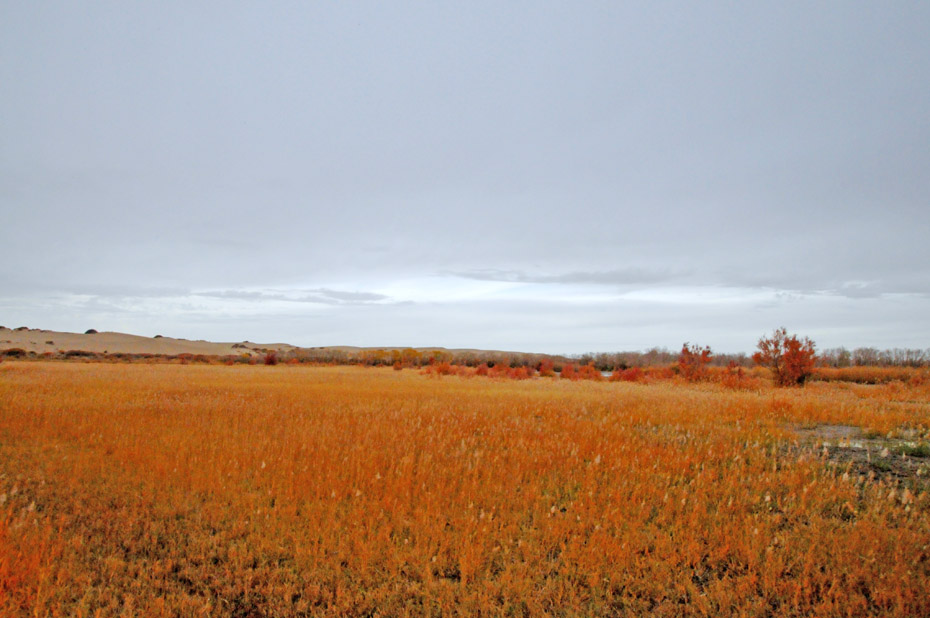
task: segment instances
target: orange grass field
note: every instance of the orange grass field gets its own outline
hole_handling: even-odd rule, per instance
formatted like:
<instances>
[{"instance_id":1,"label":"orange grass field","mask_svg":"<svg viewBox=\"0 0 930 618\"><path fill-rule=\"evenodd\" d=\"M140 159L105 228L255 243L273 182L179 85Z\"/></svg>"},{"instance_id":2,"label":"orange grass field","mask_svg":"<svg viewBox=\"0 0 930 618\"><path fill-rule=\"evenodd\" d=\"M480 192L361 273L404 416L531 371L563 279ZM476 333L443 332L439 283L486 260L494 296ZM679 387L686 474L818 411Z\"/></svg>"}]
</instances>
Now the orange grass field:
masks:
<instances>
[{"instance_id":1,"label":"orange grass field","mask_svg":"<svg viewBox=\"0 0 930 618\"><path fill-rule=\"evenodd\" d=\"M925 447L930 436L930 386L918 380L877 385L817 382L795 389L729 390L717 384L586 382L542 378L520 381L419 375L413 371L351 367L147 365L11 362L0 363L0 614L7 616L450 616L930 616L930 463ZM849 436L857 432L869 447L855 457Z\"/></svg>"}]
</instances>

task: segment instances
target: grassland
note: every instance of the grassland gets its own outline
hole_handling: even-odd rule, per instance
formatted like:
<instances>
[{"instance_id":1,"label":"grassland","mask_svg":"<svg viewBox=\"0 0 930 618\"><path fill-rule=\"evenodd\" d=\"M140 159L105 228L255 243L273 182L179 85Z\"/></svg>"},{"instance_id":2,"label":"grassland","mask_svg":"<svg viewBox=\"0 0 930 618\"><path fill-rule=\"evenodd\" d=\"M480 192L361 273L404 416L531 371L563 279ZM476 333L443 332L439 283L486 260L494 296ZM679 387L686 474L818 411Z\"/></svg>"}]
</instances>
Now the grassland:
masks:
<instances>
[{"instance_id":1,"label":"grassland","mask_svg":"<svg viewBox=\"0 0 930 618\"><path fill-rule=\"evenodd\" d=\"M138 365L6 361L0 365L0 614L45 616L536 615L567 616L930 616L930 460L924 456L930 433L930 386L920 380L885 384L813 383L802 389L728 389L718 384L586 382L541 378L525 380L423 376L415 372L353 367Z\"/></svg>"}]
</instances>

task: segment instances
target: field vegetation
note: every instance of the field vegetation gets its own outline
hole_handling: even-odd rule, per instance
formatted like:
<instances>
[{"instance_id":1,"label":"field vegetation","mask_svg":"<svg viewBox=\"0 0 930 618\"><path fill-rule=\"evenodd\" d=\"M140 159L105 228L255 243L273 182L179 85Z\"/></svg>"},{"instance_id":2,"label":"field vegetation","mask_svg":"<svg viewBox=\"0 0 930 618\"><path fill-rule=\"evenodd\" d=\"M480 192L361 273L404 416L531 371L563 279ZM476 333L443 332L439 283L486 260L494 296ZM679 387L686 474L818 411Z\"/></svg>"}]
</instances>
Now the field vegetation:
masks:
<instances>
[{"instance_id":1,"label":"field vegetation","mask_svg":"<svg viewBox=\"0 0 930 618\"><path fill-rule=\"evenodd\" d=\"M224 364L34 362L8 357L0 366L0 615L431 616L466 615L538 616L930 616L930 381L920 368L871 385L815 374L803 388L775 388L767 370L697 365L699 377L692 381L669 368L618 368L608 380L590 363L577 363L558 379L554 366L426 364L426 372L377 367L315 366L288 363Z\"/></svg>"}]
</instances>

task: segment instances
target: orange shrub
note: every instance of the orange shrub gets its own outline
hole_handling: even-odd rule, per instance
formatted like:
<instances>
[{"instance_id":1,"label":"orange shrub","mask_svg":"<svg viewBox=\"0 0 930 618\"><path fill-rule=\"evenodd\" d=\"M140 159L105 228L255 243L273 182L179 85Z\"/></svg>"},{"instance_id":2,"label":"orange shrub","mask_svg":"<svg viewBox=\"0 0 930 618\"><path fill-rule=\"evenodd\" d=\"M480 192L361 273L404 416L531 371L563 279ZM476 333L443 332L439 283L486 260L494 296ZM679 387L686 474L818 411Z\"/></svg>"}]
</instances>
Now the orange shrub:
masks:
<instances>
[{"instance_id":1,"label":"orange shrub","mask_svg":"<svg viewBox=\"0 0 930 618\"><path fill-rule=\"evenodd\" d=\"M595 381L603 381L603 374L595 367L593 363L589 363L580 367L576 374L579 379Z\"/></svg>"},{"instance_id":2,"label":"orange shrub","mask_svg":"<svg viewBox=\"0 0 930 618\"><path fill-rule=\"evenodd\" d=\"M678 362L679 375L689 381L698 381L707 378L707 366L712 357L712 352L709 346L702 348L695 344L691 345L684 343L678 358Z\"/></svg>"},{"instance_id":3,"label":"orange shrub","mask_svg":"<svg viewBox=\"0 0 930 618\"><path fill-rule=\"evenodd\" d=\"M777 386L802 386L812 373L816 359L814 342L807 338L800 340L794 335L788 335L786 329L783 327L775 330L770 338L761 338L758 343L759 351L753 355L753 361L760 365L768 367L772 372Z\"/></svg>"},{"instance_id":4,"label":"orange shrub","mask_svg":"<svg viewBox=\"0 0 930 618\"><path fill-rule=\"evenodd\" d=\"M507 372L507 377L511 379L522 380L528 379L533 376L532 374L533 370L527 367L515 367L517 368L512 368Z\"/></svg>"},{"instance_id":5,"label":"orange shrub","mask_svg":"<svg viewBox=\"0 0 930 618\"><path fill-rule=\"evenodd\" d=\"M639 367L632 367L625 369L616 368L610 377L610 381L614 382L618 381L633 382L637 382L642 381L645 375L644 371Z\"/></svg>"},{"instance_id":6,"label":"orange shrub","mask_svg":"<svg viewBox=\"0 0 930 618\"><path fill-rule=\"evenodd\" d=\"M542 359L537 368L540 377L555 377L554 364L552 360L547 358Z\"/></svg>"}]
</instances>

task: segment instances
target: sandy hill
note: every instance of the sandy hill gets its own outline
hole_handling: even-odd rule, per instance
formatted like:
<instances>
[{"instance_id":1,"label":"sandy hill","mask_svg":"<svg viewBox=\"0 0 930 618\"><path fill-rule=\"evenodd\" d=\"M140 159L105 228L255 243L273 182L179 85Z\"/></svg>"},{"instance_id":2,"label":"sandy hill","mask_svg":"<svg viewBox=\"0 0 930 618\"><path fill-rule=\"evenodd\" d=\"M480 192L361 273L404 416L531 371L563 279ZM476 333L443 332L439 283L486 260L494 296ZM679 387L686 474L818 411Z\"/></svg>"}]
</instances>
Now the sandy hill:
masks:
<instances>
[{"instance_id":1,"label":"sandy hill","mask_svg":"<svg viewBox=\"0 0 930 618\"><path fill-rule=\"evenodd\" d=\"M259 344L248 342L220 343L200 340L196 341L166 337L149 337L113 332L103 332L88 334L61 332L36 329L15 329L1 328L0 333L0 349L17 348L36 353L81 350L98 353L109 353L154 354L175 355L184 353L210 355L220 355L239 354L256 350L277 350L282 352L294 349L291 345L278 343L266 344Z\"/></svg>"},{"instance_id":2,"label":"sandy hill","mask_svg":"<svg viewBox=\"0 0 930 618\"><path fill-rule=\"evenodd\" d=\"M42 353L47 352L53 353L80 350L97 353L151 354L174 355L185 353L223 356L247 353L256 354L272 349L282 353L295 350L331 350L352 353L368 350L383 350L406 349L401 346L366 347L346 346L333 346L302 348L285 343L221 342L210 342L202 340L191 340L157 336L149 337L116 332L72 333L20 327L15 329L0 327L0 351L12 348L20 348L28 352ZM518 354L513 352L503 352L472 349L450 349L452 353L465 353ZM420 352L447 349L439 346L414 348Z\"/></svg>"}]
</instances>

